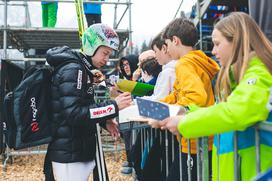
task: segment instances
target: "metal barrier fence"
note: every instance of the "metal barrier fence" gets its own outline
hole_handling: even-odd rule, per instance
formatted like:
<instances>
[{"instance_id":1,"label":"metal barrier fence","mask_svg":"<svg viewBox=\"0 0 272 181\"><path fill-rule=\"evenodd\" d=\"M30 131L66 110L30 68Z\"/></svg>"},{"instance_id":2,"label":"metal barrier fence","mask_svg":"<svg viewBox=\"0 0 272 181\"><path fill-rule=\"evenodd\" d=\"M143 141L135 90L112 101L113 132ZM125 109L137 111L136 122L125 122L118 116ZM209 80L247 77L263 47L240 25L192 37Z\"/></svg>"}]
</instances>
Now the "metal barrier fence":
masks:
<instances>
[{"instance_id":1,"label":"metal barrier fence","mask_svg":"<svg viewBox=\"0 0 272 181\"><path fill-rule=\"evenodd\" d=\"M176 153L175 147L178 146L178 149L181 148L181 144L175 145L175 138L172 134L167 131L159 131L150 128L146 125L141 123L133 122L129 122L132 133L132 144L135 145L137 137L140 137L141 156L143 159L145 150L146 148L148 153L152 146L152 139L157 136L158 136L160 140L160 144L163 144L161 148L164 148L164 153L163 153L165 157L160 160L162 170L160 171L167 177L169 174L171 163L175 162L175 151ZM199 181L204 181L209 180L210 176L209 175L209 171L208 150L208 137L205 137L197 139L197 179ZM187 166L188 181L192 181L191 172L191 154L189 151L187 158ZM186 166L186 165L182 165L182 155L179 150L179 158L180 172L180 180L182 180L182 167ZM130 131L127 125L125 126L121 125L121 131ZM137 180L136 172L134 168L133 176L134 180ZM191 147L190 141L188 138L188 151Z\"/></svg>"},{"instance_id":2,"label":"metal barrier fence","mask_svg":"<svg viewBox=\"0 0 272 181\"><path fill-rule=\"evenodd\" d=\"M169 166L174 160L174 149L175 145L173 140L177 139L170 135L170 141L168 135L169 133L165 131L163 132L158 132L151 129L151 131L145 131L151 128L147 125L135 122L129 122L124 124L120 125L120 131L132 131L132 143L135 143L136 139L136 135L140 134L141 140L141 153L143 155L144 147L148 142L148 149L150 149L152 145L150 139L154 136L159 136L162 144L163 141L165 147L165 160L161 160L161 165L165 164L160 168L164 168L164 170L160 170L167 176L169 173ZM197 181L205 181L210 179L209 172L208 146L208 138L205 137L197 139ZM6 145L4 153L3 152L2 156L4 158L3 167L5 171L7 162L13 156L44 154L46 153L46 146L40 146L17 151L11 150ZM260 144L260 131L265 131L272 132L272 123L268 122L260 122L254 127L255 131L256 158L256 173L260 174L261 170L261 166L260 151L261 151ZM238 162L238 146L237 131L234 134L234 176L233 180L240 180L240 168ZM104 100L109 98L108 89L101 90L99 87L94 87L95 97L96 102L100 102ZM187 158L187 167L188 180L191 181L191 171L190 167L191 155L189 151ZM181 157L182 158L181 152L179 152L179 163L181 169L182 165ZM191 145L188 139L188 150L190 150ZM173 148L169 150L173 153L168 152L170 147ZM218 161L217 165L219 168L220 164ZM180 169L180 175L182 175L182 170ZM135 173L133 178L136 179ZM167 144L171 142L171 145ZM169 154L172 157L168 157ZM165 138L164 142L162 139ZM179 144L179 149L181 146ZM217 179L220 180L220 178Z\"/></svg>"},{"instance_id":3,"label":"metal barrier fence","mask_svg":"<svg viewBox=\"0 0 272 181\"><path fill-rule=\"evenodd\" d=\"M16 150L10 149L7 145L4 152L2 155L4 161L3 162L3 171L6 171L7 167L7 163L9 159L13 164L13 156L26 156L33 155L46 154L47 150L47 145L43 145L41 146L33 147L25 149L14 151Z\"/></svg>"},{"instance_id":4,"label":"metal barrier fence","mask_svg":"<svg viewBox=\"0 0 272 181\"><path fill-rule=\"evenodd\" d=\"M161 172L165 174L166 177L169 173L169 166L174 160L174 149L168 149L170 147L174 148L174 143L173 139L176 139L172 134L169 141L167 134L171 134L166 131L161 131L158 133L156 130L149 128L149 126L145 124L136 122L129 122L119 126L122 131L132 131L132 144L135 145L137 138L140 134L140 144L141 150L140 148L141 159L143 159L146 146L148 146L147 152L151 149L152 145L151 143L155 135L156 137L159 133L160 140L164 138L164 142L160 141L165 150L165 160L160 160L161 166ZM208 137L197 138L197 181L206 181L211 180L211 176L209 172L209 168L208 143ZM261 166L260 151L260 130L265 131L272 132L272 123L268 122L260 122L254 126L255 131L256 161L256 176L260 175L261 171ZM240 175L240 166L238 162L238 143L237 132L234 132L233 147L234 145L234 176L233 180L237 181L241 180ZM188 181L192 181L191 164L191 153L189 152L187 156L187 167ZM179 151L180 181L183 179L181 177L182 173L182 160L181 162L182 155ZM134 180L137 180L136 172L134 168L133 176ZM188 139L188 150L190 150L191 145ZM218 160L217 162L218 171L220 164ZM219 173L217 180L220 180ZM167 135L162 137L162 134ZM173 153L168 153L169 150ZM179 149L181 146L179 143ZM168 144L170 141L171 145Z\"/></svg>"},{"instance_id":5,"label":"metal barrier fence","mask_svg":"<svg viewBox=\"0 0 272 181\"><path fill-rule=\"evenodd\" d=\"M176 138L167 131L160 131L153 129L149 128L149 126L145 124L137 122L128 122L120 124L120 130L124 132L127 131L132 131L132 142L134 155L132 156L137 158L137 154L141 154L141 160L146 151L149 152L152 146L153 139L159 137L160 143L160 148L165 150L160 154L164 156L160 158L160 168L161 168L160 172L162 172L165 177L169 174L170 165L175 161L176 150L175 147L181 147L181 145L176 145L174 141ZM205 173L206 165L202 165L208 163L201 161L208 155L205 152L209 153L205 144L203 145L206 139L199 139L198 144L197 151L198 149L198 155L201 155L197 161L199 166L197 171ZM137 167L134 162L134 173L133 177L136 181L136 173ZM191 156L192 155L188 154L188 164L190 164ZM182 165L181 156L181 151L179 157L179 164ZM140 149L135 148L137 144L140 148ZM180 176L182 175L182 171L180 168ZM190 175L191 170L187 169ZM188 144L188 148L192 145ZM138 151L141 153L134 153ZM200 176L199 179L203 179ZM138 144L140 143L140 147ZM189 176L189 180L191 180L190 178ZM197 175L201 176L200 174ZM137 139L137 143L136 142Z\"/></svg>"},{"instance_id":6,"label":"metal barrier fence","mask_svg":"<svg viewBox=\"0 0 272 181\"><path fill-rule=\"evenodd\" d=\"M261 169L260 168L260 162L261 164L260 155L260 139L259 130L263 130L265 131L272 132L272 123L264 122L262 123L257 124L255 129L256 133L255 141L256 143L256 164L257 162L256 168L257 170L255 171L259 174Z\"/></svg>"},{"instance_id":7,"label":"metal barrier fence","mask_svg":"<svg viewBox=\"0 0 272 181\"><path fill-rule=\"evenodd\" d=\"M261 146L260 132L262 131L266 131L272 133L272 123L270 122L260 122L254 126L255 132L255 142L256 162L256 174L259 175L261 174L261 162L262 160L260 158L261 151L260 144ZM238 142L237 131L236 134L234 136L234 166L235 164L234 171L234 180L237 181L241 179L240 176L241 171L238 163ZM272 137L271 138L272 140Z\"/></svg>"}]
</instances>

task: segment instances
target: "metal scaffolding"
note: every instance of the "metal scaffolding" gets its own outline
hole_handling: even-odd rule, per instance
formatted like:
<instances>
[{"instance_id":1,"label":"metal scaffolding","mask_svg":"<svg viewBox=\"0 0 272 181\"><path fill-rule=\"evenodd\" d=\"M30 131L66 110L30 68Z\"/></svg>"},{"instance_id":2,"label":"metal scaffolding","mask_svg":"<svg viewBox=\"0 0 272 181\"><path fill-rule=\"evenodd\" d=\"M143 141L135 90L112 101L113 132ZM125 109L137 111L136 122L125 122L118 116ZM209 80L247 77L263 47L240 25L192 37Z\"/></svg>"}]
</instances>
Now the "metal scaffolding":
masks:
<instances>
[{"instance_id":1,"label":"metal scaffolding","mask_svg":"<svg viewBox=\"0 0 272 181\"><path fill-rule=\"evenodd\" d=\"M197 48L202 50L211 57L212 44L211 39L211 35L214 23L218 18L226 16L228 13L236 11L243 11L247 13L248 13L248 0L242 0L238 1L234 0L197 0L195 6L195 7L191 14L192 20L195 26L198 28L199 32L199 40L197 44Z\"/></svg>"},{"instance_id":2,"label":"metal scaffolding","mask_svg":"<svg viewBox=\"0 0 272 181\"><path fill-rule=\"evenodd\" d=\"M0 3L3 7L4 17L4 25L0 27L0 48L3 49L3 57L4 59L8 58L7 49L17 49L22 52L27 56L28 55L27 50L32 49L43 49L45 50L57 46L67 45L75 49L80 49L80 44L78 36L78 28L52 28L30 27L30 18L28 8L28 2L40 2L40 0L9 0L11 1L4 0L4 3ZM132 36L131 13L131 0L126 0L122 1L118 0L106 1L98 1L84 0L84 2L93 3L106 4L114 6L113 27L116 31L119 36L120 40L120 52L128 45L128 42L132 42ZM25 6L25 17L24 26L19 27L9 26L8 23L8 6ZM119 29L119 26L125 15L129 16L128 17L128 27L125 29ZM117 15L118 5L126 6L120 18ZM58 0L58 2L69 3L75 3L71 0ZM132 48L130 45L130 52L132 52ZM57 0L47 0L53 2Z\"/></svg>"},{"instance_id":3,"label":"metal scaffolding","mask_svg":"<svg viewBox=\"0 0 272 181\"><path fill-rule=\"evenodd\" d=\"M66 45L74 49L80 49L80 43L77 28L53 28L31 27L30 18L28 10L28 2L41 1L39 0L9 0L11 1L4 0L4 2L0 4L1 9L3 6L4 18L4 26L0 26L0 49L3 49L3 55L1 75L1 91L0 91L2 103L6 92L12 90L18 83L21 79L24 69L30 65L31 65L46 61L44 57L41 58L37 56L29 58L24 58L20 60L11 60L8 56L8 49L17 49L24 53L25 57L29 57L28 53L30 49L41 50L46 50L53 47ZM116 31L120 40L120 45L119 50L122 51L127 46L129 41L132 41L131 14L131 0L112 0L110 3L109 1L95 2L96 3L114 5L113 27ZM1 124L0 133L0 153L3 157L3 169L6 169L6 162L13 156L23 155L44 154L46 153L46 146L42 147L34 147L30 149L16 151L9 148L6 144L5 134L6 129L5 125L3 117L3 109L0 110L0 126ZM24 25L20 27L10 26L8 23L8 6L23 6L25 9L25 14ZM119 26L125 15L128 15L128 27L125 29L119 29ZM121 12L121 16L119 19L117 12L119 5L126 6L125 10ZM67 0L58 0L58 2L63 2L72 3L75 1ZM84 2L93 3L85 0ZM45 0L49 2L54 0ZM132 47L130 47L130 51L132 52ZM115 54L116 58L119 54ZM17 66L22 64L22 67Z\"/></svg>"}]
</instances>

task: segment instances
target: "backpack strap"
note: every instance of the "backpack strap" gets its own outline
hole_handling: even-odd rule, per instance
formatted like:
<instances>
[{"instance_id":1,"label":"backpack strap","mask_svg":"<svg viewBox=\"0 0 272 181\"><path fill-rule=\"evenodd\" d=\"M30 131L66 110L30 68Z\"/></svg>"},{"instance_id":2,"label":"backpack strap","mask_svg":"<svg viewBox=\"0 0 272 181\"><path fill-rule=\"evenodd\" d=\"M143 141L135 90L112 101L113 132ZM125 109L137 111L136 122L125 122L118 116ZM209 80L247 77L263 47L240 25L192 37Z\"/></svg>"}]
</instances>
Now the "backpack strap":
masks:
<instances>
[{"instance_id":1,"label":"backpack strap","mask_svg":"<svg viewBox=\"0 0 272 181\"><path fill-rule=\"evenodd\" d=\"M53 181L55 180L54 177L52 164L52 160L51 162L49 151L48 152L50 145L50 143L49 143L46 155L44 161L44 165L43 172L45 176L45 181Z\"/></svg>"}]
</instances>

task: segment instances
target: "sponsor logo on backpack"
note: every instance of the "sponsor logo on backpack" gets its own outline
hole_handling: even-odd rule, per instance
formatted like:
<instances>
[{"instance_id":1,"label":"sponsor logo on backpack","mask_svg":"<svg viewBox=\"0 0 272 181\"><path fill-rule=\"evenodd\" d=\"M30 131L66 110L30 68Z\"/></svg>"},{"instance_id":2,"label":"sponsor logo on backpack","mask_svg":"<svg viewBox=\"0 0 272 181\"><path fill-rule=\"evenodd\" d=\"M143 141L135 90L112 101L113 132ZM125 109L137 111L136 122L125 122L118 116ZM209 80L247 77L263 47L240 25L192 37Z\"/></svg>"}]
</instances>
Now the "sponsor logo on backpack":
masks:
<instances>
[{"instance_id":1,"label":"sponsor logo on backpack","mask_svg":"<svg viewBox=\"0 0 272 181\"><path fill-rule=\"evenodd\" d=\"M29 100L31 101L30 106L32 111L32 115L31 128L32 132L37 132L39 129L39 125L36 118L37 118L37 113L38 111L36 105L36 101L35 97L33 97Z\"/></svg>"}]
</instances>

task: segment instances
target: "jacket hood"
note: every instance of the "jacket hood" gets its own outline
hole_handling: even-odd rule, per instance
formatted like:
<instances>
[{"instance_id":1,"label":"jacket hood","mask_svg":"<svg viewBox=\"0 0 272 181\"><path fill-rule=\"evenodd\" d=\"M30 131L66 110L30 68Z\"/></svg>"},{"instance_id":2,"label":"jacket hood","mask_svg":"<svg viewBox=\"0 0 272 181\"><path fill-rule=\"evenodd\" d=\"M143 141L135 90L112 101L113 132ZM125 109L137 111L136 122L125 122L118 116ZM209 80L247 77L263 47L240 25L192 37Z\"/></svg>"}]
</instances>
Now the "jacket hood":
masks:
<instances>
[{"instance_id":1,"label":"jacket hood","mask_svg":"<svg viewBox=\"0 0 272 181\"><path fill-rule=\"evenodd\" d=\"M182 57L183 58L202 68L205 72L207 72L209 76L211 79L212 80L216 74L217 74L220 69L219 65L212 59L205 54L205 53L200 50L193 50L195 51L190 51L189 53Z\"/></svg>"},{"instance_id":2,"label":"jacket hood","mask_svg":"<svg viewBox=\"0 0 272 181\"><path fill-rule=\"evenodd\" d=\"M64 47L55 47L48 50L46 56L46 60L49 65L55 68L56 67L64 63L64 62L71 61L79 61L81 58L79 53L73 50L66 46L62 46Z\"/></svg>"},{"instance_id":3,"label":"jacket hood","mask_svg":"<svg viewBox=\"0 0 272 181\"><path fill-rule=\"evenodd\" d=\"M126 79L130 80L134 71L138 68L137 65L139 61L138 58L138 56L134 55L130 55L123 57L119 60L119 64L121 73L125 78L126 76ZM123 67L122 68L123 64L123 63L126 59L127 60L129 64L131 72L131 75L130 76L126 74Z\"/></svg>"}]
</instances>

